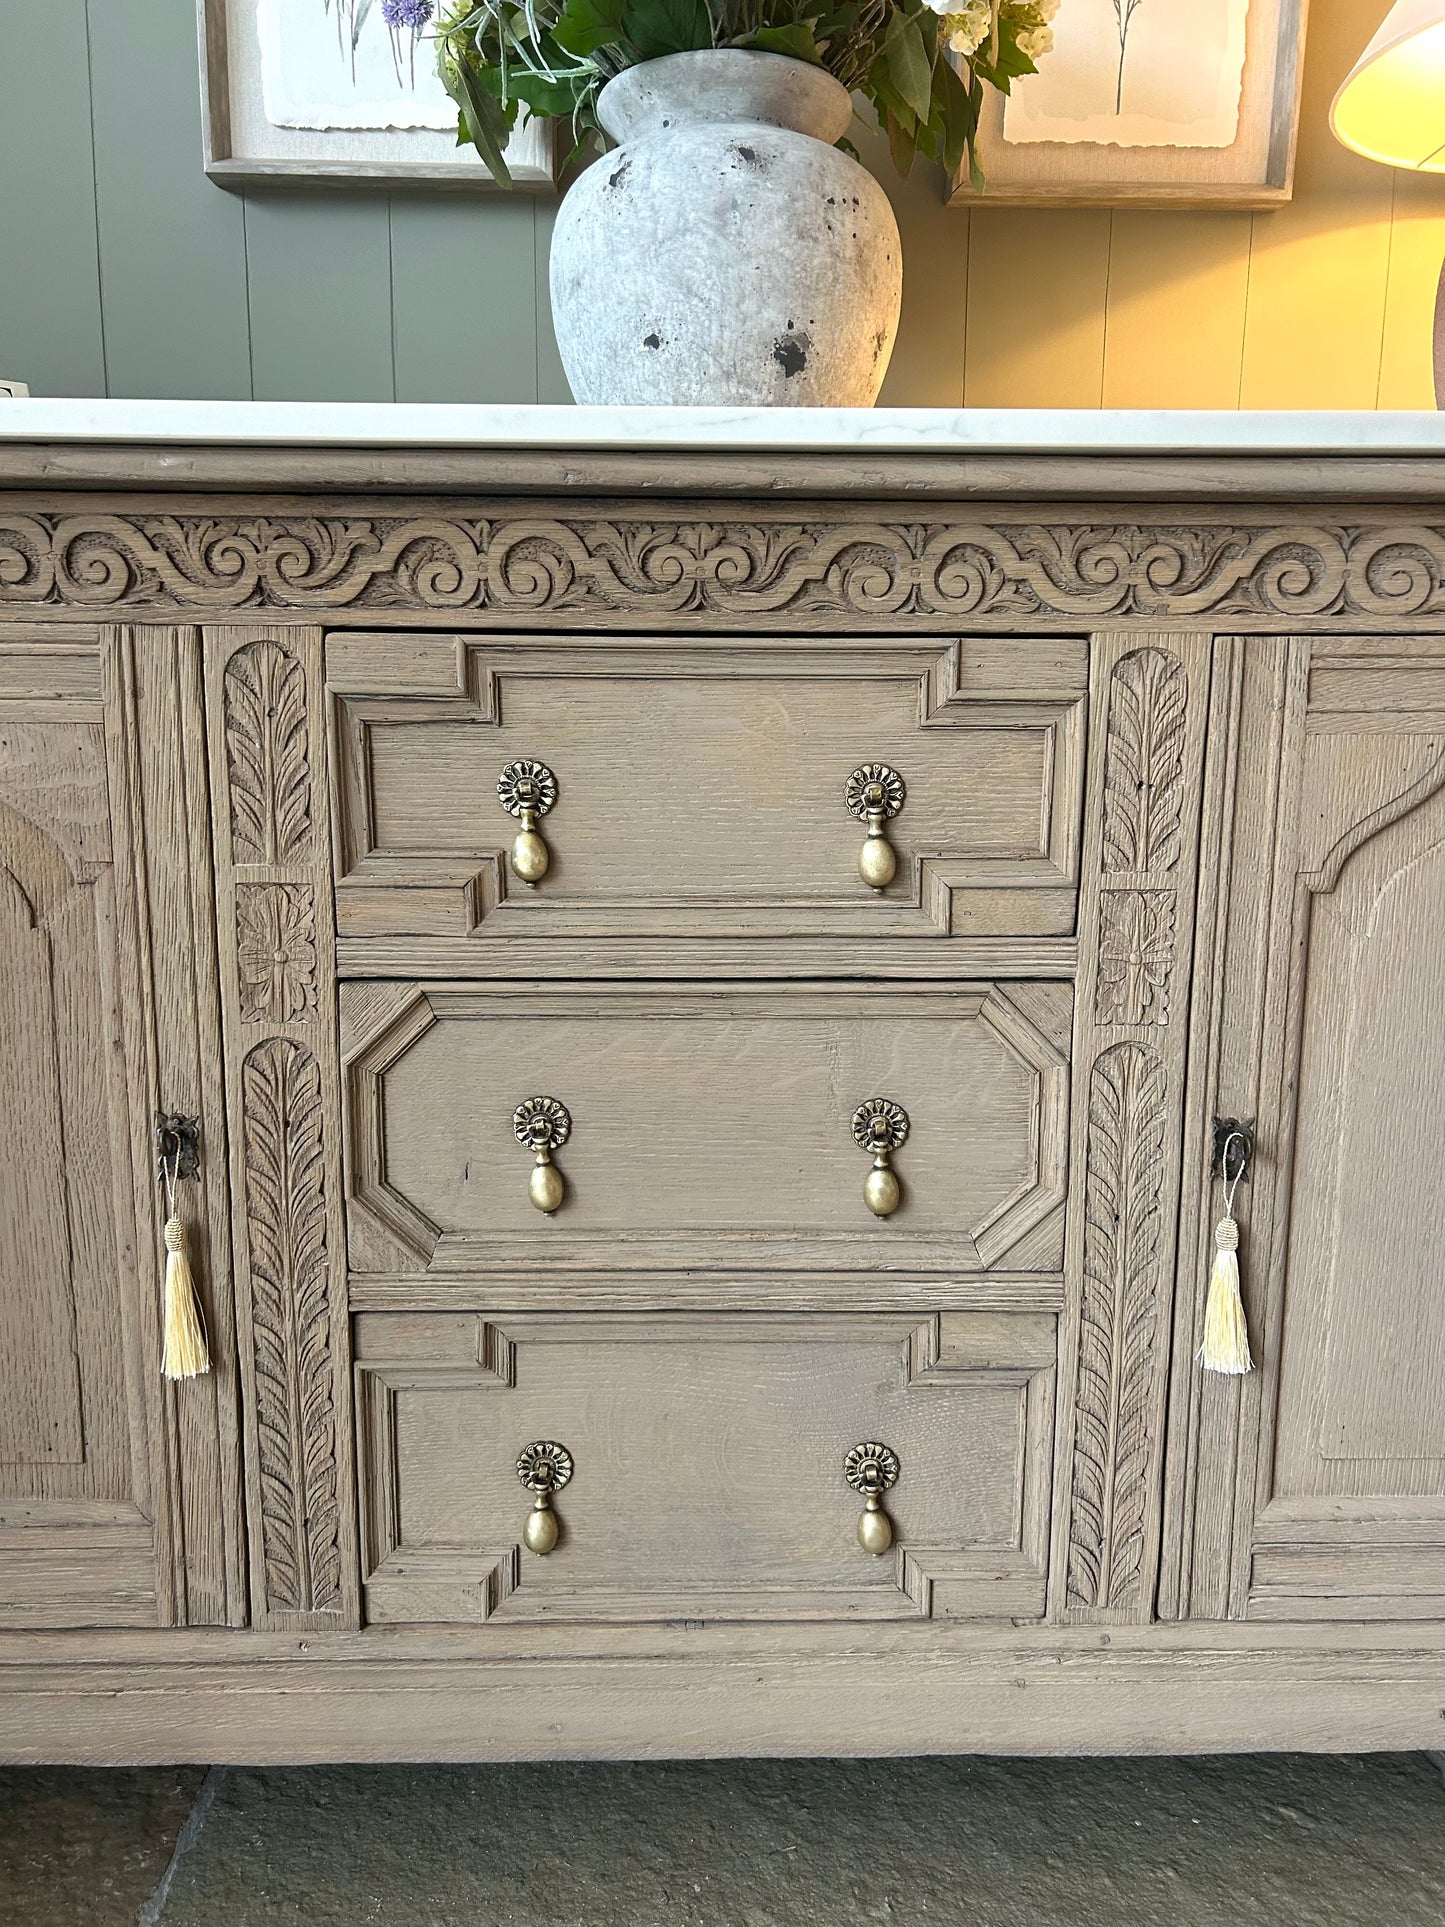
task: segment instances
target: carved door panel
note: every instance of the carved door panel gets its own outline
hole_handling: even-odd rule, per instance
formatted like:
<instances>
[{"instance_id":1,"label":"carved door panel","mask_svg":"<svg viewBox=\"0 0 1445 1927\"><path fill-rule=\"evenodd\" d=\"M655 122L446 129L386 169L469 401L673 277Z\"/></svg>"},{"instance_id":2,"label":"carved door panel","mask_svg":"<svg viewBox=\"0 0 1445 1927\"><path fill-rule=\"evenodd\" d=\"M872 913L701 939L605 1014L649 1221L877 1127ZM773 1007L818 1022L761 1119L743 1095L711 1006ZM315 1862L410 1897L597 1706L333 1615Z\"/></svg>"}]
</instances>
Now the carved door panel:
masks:
<instances>
[{"instance_id":1,"label":"carved door panel","mask_svg":"<svg viewBox=\"0 0 1445 1927\"><path fill-rule=\"evenodd\" d=\"M1206 1381L1194 1387L1189 1466L1182 1597L1190 1609L1269 1618L1438 1617L1445 1613L1445 923L1445 646L1437 639L1333 638L1248 646L1231 685L1252 713L1277 716L1272 756L1244 743L1232 818L1235 841L1225 908L1213 1083L1221 1111L1258 1110L1258 1166L1242 1200L1242 1263L1258 1370L1240 1386ZM1238 1060L1239 1029L1264 1036L1256 1074ZM1200 1200L1200 1236L1218 1210L1217 1188ZM1268 788L1277 795L1277 814L1259 806Z\"/></svg>"},{"instance_id":2,"label":"carved door panel","mask_svg":"<svg viewBox=\"0 0 1445 1927\"><path fill-rule=\"evenodd\" d=\"M191 864L187 795L205 770L198 740L188 759L177 736L185 673L198 674L194 632L48 630L0 639L0 1625L38 1626L237 1623L244 1617L232 1347L224 1246L224 1134L215 1087L204 1089L199 1060L216 1055L214 989L208 994L188 931L206 926L207 855ZM215 1366L210 1376L167 1389L160 1378L159 1298L163 1253L153 1172L152 1115L160 1102L201 1119L203 1149L217 1149L215 1175L181 1187ZM152 960L164 945L161 985ZM188 938L170 950L179 922Z\"/></svg>"}]
</instances>

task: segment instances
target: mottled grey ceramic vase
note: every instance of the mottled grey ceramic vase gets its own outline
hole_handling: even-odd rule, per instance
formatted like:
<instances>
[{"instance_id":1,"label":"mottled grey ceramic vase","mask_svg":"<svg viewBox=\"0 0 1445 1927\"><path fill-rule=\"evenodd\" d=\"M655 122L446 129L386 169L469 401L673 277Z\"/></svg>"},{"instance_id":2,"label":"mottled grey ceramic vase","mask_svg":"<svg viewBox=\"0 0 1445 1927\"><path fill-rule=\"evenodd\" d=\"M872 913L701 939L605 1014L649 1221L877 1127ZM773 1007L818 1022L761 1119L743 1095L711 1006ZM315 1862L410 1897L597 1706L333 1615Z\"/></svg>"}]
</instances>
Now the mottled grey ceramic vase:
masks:
<instances>
[{"instance_id":1,"label":"mottled grey ceramic vase","mask_svg":"<svg viewBox=\"0 0 1445 1927\"><path fill-rule=\"evenodd\" d=\"M901 300L902 268L899 232L888 199L870 173L832 145L851 124L851 98L839 83L813 65L776 55L726 49L671 55L642 64L612 79L599 96L599 118L618 146L587 170L561 204L551 251L551 297L559 349L576 401L587 404L870 406L876 398L893 347Z\"/></svg>"}]
</instances>

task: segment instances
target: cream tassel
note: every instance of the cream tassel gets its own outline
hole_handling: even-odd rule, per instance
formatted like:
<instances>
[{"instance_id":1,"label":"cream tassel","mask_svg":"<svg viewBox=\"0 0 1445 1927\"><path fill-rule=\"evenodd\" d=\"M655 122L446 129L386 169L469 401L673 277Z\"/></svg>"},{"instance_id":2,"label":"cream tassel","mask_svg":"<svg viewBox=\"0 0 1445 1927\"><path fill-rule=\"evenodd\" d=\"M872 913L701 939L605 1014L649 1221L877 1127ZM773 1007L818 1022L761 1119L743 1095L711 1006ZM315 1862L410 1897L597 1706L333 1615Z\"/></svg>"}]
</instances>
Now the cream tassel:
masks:
<instances>
[{"instance_id":1,"label":"cream tassel","mask_svg":"<svg viewBox=\"0 0 1445 1927\"><path fill-rule=\"evenodd\" d=\"M1203 1343L1200 1356L1205 1369L1240 1376L1253 1370L1247 1326L1241 1295L1238 1255L1239 1227L1232 1216L1225 1216L1216 1227L1216 1253L1211 1274L1205 1314Z\"/></svg>"},{"instance_id":2,"label":"cream tassel","mask_svg":"<svg viewBox=\"0 0 1445 1927\"><path fill-rule=\"evenodd\" d=\"M168 1196L168 1215L163 1234L167 1252L163 1299L163 1376L171 1380L193 1377L210 1371L210 1359L193 1276L186 1253L185 1226L175 1211L174 1178L163 1168Z\"/></svg>"},{"instance_id":3,"label":"cream tassel","mask_svg":"<svg viewBox=\"0 0 1445 1927\"><path fill-rule=\"evenodd\" d=\"M1216 1251L1210 1278L1205 1311L1203 1343L1199 1354L1204 1369L1231 1375L1245 1375L1253 1369L1246 1318L1242 1301L1238 1260L1239 1228L1234 1215L1234 1198L1247 1161L1247 1147L1232 1181L1227 1172L1229 1146L1238 1134L1232 1134L1225 1145L1221 1161L1225 1171L1225 1212L1215 1230Z\"/></svg>"}]
</instances>

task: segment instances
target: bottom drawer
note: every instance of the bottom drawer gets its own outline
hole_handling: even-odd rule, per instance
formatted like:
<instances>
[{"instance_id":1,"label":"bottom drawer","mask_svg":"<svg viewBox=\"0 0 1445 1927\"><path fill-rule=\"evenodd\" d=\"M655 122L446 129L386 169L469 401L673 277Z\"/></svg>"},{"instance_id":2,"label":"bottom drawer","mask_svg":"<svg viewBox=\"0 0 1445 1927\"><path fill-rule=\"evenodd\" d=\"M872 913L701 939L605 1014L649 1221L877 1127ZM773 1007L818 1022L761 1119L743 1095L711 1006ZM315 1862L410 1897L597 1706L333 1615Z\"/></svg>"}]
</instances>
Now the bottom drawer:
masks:
<instances>
[{"instance_id":1,"label":"bottom drawer","mask_svg":"<svg viewBox=\"0 0 1445 1927\"><path fill-rule=\"evenodd\" d=\"M981 1311L934 1314L504 1315L392 1312L359 1314L355 1332L366 1615L373 1622L728 1620L1040 1616L1044 1609L1056 1354L1054 1313ZM517 1478L517 1454L532 1441L558 1441L571 1456L571 1478L557 1496L558 1545L544 1558L525 1549L521 1538L532 1500ZM862 1502L843 1476L849 1448L871 1440L896 1453L900 1476L885 1500L895 1542L881 1557L863 1551L856 1533Z\"/></svg>"}]
</instances>

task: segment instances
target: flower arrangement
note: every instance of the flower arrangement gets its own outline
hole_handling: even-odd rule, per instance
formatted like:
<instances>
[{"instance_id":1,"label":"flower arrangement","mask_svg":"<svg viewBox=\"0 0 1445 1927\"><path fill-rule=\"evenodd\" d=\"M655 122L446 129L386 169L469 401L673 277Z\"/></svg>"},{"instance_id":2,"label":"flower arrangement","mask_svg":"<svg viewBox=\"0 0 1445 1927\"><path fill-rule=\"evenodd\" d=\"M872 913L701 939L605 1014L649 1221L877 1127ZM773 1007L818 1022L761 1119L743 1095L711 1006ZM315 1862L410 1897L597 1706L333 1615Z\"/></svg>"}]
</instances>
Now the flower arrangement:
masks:
<instances>
[{"instance_id":1,"label":"flower arrangement","mask_svg":"<svg viewBox=\"0 0 1445 1927\"><path fill-rule=\"evenodd\" d=\"M664 55L717 48L764 51L814 63L870 103L887 133L894 166L906 177L918 152L955 173L966 160L976 186L983 186L974 146L986 85L1007 93L1013 79L1037 71L1036 61L1052 48L1051 24L1060 0L478 0L456 0L437 24L438 73L459 109L458 144L474 144L496 179L510 182L502 149L520 113L570 119L580 143L598 131L594 104L603 85L623 70Z\"/></svg>"}]
</instances>

